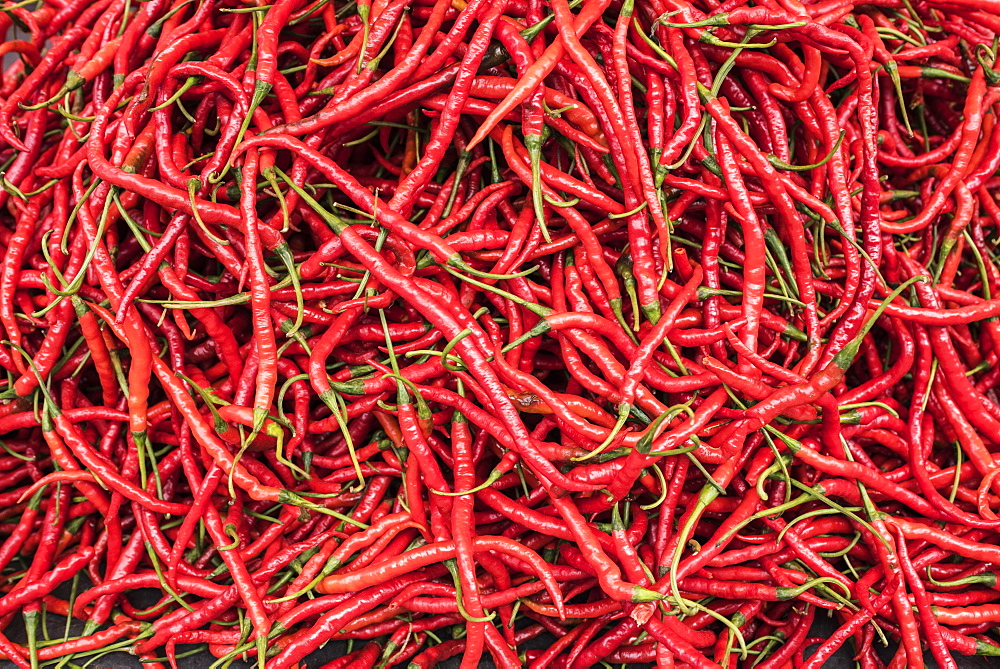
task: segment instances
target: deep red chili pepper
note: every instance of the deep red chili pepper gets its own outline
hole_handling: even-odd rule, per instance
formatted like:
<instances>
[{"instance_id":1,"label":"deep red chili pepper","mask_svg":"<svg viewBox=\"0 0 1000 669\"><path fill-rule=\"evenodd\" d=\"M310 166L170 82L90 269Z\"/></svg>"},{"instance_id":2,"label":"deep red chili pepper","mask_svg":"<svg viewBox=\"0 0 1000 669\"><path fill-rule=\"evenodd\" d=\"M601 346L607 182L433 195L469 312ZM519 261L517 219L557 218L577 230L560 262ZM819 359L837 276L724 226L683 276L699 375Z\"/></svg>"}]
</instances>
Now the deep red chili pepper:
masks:
<instances>
[{"instance_id":1,"label":"deep red chili pepper","mask_svg":"<svg viewBox=\"0 0 1000 669\"><path fill-rule=\"evenodd\" d=\"M1000 7L988 0L964 8L933 0L899 10L874 3L605 2L366 0L352 7L290 0L259 8L200 2L54 2L0 12L0 32L23 28L0 51L19 55L0 75L0 200L7 218L0 228L0 364L10 373L0 401L1 562L12 575L4 599L25 597L27 647L0 636L0 653L24 667L129 640L141 659L177 662L177 644L202 643L223 661L256 653L270 666L294 666L327 641L370 639L336 663L429 665L463 652L470 667L487 651L498 666L588 666L602 661L735 667L737 628L759 664L820 666L852 639L861 665L875 668L875 627L901 644L892 666L919 662L924 639L941 665L957 653L997 655L989 640L1000 474L994 458L1000 376L1000 277L990 244L1000 226L996 175L1000 81L991 42ZM42 602L53 612L86 618L83 637L36 642ZM77 606L47 593L80 556ZM837 608L839 629L825 640L810 631L815 608ZM123 596L135 587L159 591L145 611ZM554 640L544 651L518 647L544 629ZM926 277L879 309L902 280Z\"/></svg>"}]
</instances>

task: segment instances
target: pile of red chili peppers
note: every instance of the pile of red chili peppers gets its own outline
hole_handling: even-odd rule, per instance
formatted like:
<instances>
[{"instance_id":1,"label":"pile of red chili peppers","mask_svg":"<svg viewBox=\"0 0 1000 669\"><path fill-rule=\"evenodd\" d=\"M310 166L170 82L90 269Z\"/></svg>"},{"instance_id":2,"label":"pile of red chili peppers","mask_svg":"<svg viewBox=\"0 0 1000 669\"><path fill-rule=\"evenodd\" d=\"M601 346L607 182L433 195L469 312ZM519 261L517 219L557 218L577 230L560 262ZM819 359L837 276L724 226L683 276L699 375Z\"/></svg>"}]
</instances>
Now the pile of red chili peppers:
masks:
<instances>
[{"instance_id":1,"label":"pile of red chili peppers","mask_svg":"<svg viewBox=\"0 0 1000 669\"><path fill-rule=\"evenodd\" d=\"M1000 68L998 0L697 0L44 0L34 4L7 0L0 8L4 68L0 80L0 367L0 656L19 667L78 666L123 649L156 668L195 652L277 668L317 666L308 656L328 642L346 650L326 667L429 667L456 656L464 667L583 667L641 662L662 667L820 667L842 648L864 668L957 666L958 655L1000 655L1000 253Z\"/></svg>"}]
</instances>

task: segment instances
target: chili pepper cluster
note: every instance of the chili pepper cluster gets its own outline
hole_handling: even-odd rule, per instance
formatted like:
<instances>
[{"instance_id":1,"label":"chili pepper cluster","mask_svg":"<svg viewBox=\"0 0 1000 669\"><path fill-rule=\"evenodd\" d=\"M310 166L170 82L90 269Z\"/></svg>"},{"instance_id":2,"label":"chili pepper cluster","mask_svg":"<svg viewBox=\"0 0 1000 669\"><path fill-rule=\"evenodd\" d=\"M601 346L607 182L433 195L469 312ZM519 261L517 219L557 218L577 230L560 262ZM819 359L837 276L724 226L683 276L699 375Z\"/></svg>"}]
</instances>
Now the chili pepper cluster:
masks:
<instances>
[{"instance_id":1,"label":"chili pepper cluster","mask_svg":"<svg viewBox=\"0 0 1000 669\"><path fill-rule=\"evenodd\" d=\"M330 642L343 650L334 667L429 667L457 655L465 667L584 667L635 662L667 667L820 667L842 648L865 668L957 665L957 655L1000 655L1000 461L1000 265L998 0L697 0L145 0L45 0L3 3L0 92L0 367L0 617L0 655L19 667L76 666L121 649L158 668L193 652L277 668L317 666L310 654ZM58 634L66 617L82 621L82 634Z\"/></svg>"}]
</instances>

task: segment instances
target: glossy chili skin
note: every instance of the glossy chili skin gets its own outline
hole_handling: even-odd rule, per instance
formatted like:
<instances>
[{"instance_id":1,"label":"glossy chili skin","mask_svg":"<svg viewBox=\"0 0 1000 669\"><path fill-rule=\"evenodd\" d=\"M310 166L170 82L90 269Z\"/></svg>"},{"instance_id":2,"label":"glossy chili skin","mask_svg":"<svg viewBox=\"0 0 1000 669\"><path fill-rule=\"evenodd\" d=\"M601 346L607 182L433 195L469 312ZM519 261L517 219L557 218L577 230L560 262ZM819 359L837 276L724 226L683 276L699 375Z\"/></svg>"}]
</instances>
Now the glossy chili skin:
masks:
<instances>
[{"instance_id":1,"label":"glossy chili skin","mask_svg":"<svg viewBox=\"0 0 1000 669\"><path fill-rule=\"evenodd\" d=\"M126 645L149 664L178 662L178 645L200 644L223 663L240 658L285 668L308 662L323 643L357 639L331 666L429 666L461 654L463 666L582 666L635 660L660 666L821 666L849 643L862 667L880 667L873 645L882 633L899 646L891 666L918 665L926 648L940 666L954 666L953 653L996 655L1000 412L1000 272L996 255L1000 82L994 50L998 8L989 2L860 3L506 0L365 0L352 4L284 0L271 4L51 0L0 12L6 67L0 75L0 365L9 373L0 396L0 652L20 667ZM38 635L49 611L85 621L81 637ZM837 629L825 640L811 636L817 609L829 610ZM3 631L23 608L27 645L14 644ZM145 610L130 598L137 588L157 593ZM545 649L525 650L528 637L550 634Z\"/></svg>"}]
</instances>

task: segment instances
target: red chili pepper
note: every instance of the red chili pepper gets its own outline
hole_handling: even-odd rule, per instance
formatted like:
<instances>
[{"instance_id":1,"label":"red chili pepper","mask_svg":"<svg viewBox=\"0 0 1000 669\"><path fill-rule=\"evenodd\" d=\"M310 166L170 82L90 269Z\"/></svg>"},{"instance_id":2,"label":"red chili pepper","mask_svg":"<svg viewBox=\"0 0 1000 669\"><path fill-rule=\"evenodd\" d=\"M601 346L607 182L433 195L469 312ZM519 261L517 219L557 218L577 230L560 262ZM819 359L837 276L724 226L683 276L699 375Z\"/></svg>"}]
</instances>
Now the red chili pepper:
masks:
<instances>
[{"instance_id":1,"label":"red chili pepper","mask_svg":"<svg viewBox=\"0 0 1000 669\"><path fill-rule=\"evenodd\" d=\"M25 597L27 647L0 636L0 652L22 667L128 640L141 659L177 662L177 644L200 643L223 661L255 654L270 666L296 666L326 641L368 640L336 663L429 665L463 652L468 666L488 652L497 666L588 666L602 661L734 667L745 645L763 666L823 665L850 639L863 666L875 667L875 626L900 644L892 666L919 663L925 640L940 665L954 653L997 655L990 631L1000 479L993 453L1000 422L999 275L991 244L1000 222L995 200L1000 82L991 36L1000 25L993 0L962 8L934 0L898 11L874 3L605 2L366 0L353 8L288 0L266 7L151 1L131 13L123 0L54 2L0 12L0 32L23 28L0 51L19 55L0 76L4 226L0 226L0 365L10 372L0 405L1 562L13 576L5 598ZM86 619L83 637L36 643L41 606ZM73 605L46 593L72 568L86 571ZM810 636L816 608L836 608L839 628L826 640ZM135 587L159 591L145 611L123 597ZM544 630L553 637L545 651L518 647Z\"/></svg>"}]
</instances>

